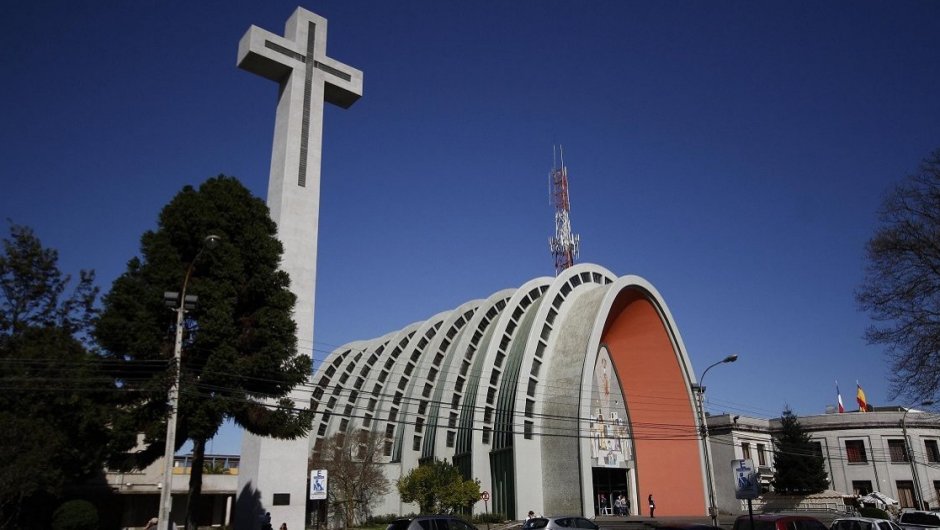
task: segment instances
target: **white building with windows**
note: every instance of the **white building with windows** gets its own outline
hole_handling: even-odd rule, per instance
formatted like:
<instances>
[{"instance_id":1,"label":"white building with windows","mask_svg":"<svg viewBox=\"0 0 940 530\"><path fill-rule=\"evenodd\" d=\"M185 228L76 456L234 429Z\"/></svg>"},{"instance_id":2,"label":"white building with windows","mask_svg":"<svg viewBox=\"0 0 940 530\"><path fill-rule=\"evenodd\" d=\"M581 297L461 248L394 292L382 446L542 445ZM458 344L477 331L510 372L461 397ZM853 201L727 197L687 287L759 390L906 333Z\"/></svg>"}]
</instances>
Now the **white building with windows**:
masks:
<instances>
[{"instance_id":1,"label":"white building with windows","mask_svg":"<svg viewBox=\"0 0 940 530\"><path fill-rule=\"evenodd\" d=\"M831 490L851 494L863 495L876 491L898 500L902 508L915 506L915 489L919 484L921 500L933 508L940 507L940 414L913 409L905 415L905 409L897 407L883 407L867 413L853 412L798 417L800 423L824 457ZM737 459L751 459L758 468L762 484L769 489L774 469L774 452L773 437L780 432L780 419L761 419L729 414L710 416L707 420L711 453L713 457L717 502L723 512L734 513L746 510L745 501L736 500L730 461ZM906 448L902 418L911 449Z\"/></svg>"}]
</instances>

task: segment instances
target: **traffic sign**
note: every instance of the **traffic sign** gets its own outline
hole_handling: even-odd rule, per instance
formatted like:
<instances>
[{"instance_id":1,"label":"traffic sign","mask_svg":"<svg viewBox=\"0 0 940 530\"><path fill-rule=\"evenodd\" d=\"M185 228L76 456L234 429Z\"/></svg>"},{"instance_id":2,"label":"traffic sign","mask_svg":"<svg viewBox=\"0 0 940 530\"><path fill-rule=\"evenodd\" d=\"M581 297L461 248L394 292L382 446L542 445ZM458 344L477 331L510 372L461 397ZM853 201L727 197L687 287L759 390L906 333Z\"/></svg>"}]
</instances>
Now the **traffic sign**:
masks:
<instances>
[{"instance_id":1,"label":"traffic sign","mask_svg":"<svg viewBox=\"0 0 940 530\"><path fill-rule=\"evenodd\" d=\"M755 499L761 495L761 486L752 460L748 459L744 460L731 460L732 472L735 483L735 497L738 499Z\"/></svg>"},{"instance_id":2,"label":"traffic sign","mask_svg":"<svg viewBox=\"0 0 940 530\"><path fill-rule=\"evenodd\" d=\"M490 499L490 495L488 491L483 491L480 496L481 500L486 501L487 501Z\"/></svg>"}]
</instances>

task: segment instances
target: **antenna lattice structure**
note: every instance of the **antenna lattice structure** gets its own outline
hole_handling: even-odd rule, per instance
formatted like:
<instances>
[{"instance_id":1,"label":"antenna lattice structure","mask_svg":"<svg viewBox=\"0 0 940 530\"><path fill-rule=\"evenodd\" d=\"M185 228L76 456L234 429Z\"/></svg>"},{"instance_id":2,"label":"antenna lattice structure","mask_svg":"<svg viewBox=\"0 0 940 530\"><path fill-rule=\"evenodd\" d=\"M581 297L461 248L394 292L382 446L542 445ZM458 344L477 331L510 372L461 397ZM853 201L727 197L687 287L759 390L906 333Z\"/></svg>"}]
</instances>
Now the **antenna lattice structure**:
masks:
<instances>
[{"instance_id":1,"label":"antenna lattice structure","mask_svg":"<svg viewBox=\"0 0 940 530\"><path fill-rule=\"evenodd\" d=\"M560 159L560 164L555 163L553 151L553 168L550 174L550 195L555 211L555 235L549 241L551 251L553 255L556 275L573 265L579 253L579 235L571 233L570 214L570 207L567 172L564 162L562 149L560 146L557 151Z\"/></svg>"}]
</instances>

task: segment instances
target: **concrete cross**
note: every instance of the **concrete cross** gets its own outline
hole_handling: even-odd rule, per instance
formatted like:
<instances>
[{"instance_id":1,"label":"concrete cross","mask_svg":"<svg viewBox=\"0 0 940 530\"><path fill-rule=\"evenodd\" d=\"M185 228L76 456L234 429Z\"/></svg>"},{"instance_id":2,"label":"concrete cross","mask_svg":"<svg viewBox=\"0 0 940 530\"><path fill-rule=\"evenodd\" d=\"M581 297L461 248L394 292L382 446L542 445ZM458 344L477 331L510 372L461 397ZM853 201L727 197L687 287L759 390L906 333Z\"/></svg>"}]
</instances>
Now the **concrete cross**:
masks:
<instances>
[{"instance_id":1,"label":"concrete cross","mask_svg":"<svg viewBox=\"0 0 940 530\"><path fill-rule=\"evenodd\" d=\"M290 276L292 292L297 296L293 317L297 325L297 342L300 352L310 353L313 343L323 111L325 101L348 109L362 94L362 72L326 57L327 20L302 8L297 8L286 23L284 38L252 25L239 43L237 66L279 83L279 89L267 200L271 215L278 227L278 236L284 247L281 266ZM309 451L308 439L282 440L259 437L244 431L236 507L238 528L259 528L259 515L287 523L289 528L303 528L306 502L306 470ZM291 397L300 408L309 404L309 394L297 391Z\"/></svg>"},{"instance_id":2,"label":"concrete cross","mask_svg":"<svg viewBox=\"0 0 940 530\"><path fill-rule=\"evenodd\" d=\"M307 157L311 147L319 148L321 144L323 100L348 109L362 94L362 72L326 57L327 20L302 8L297 8L285 26L285 38L252 25L239 43L238 67L280 83L282 91L278 107L278 121L275 134L275 151L279 135L287 143L297 143L298 185L304 187L306 182ZM289 112L302 118L298 136L289 135L298 124L281 123L281 109L285 102ZM294 93L301 95L299 108L295 108ZM292 146L283 145L290 152ZM292 130L281 130L282 125ZM293 166L288 161L284 166Z\"/></svg>"}]
</instances>

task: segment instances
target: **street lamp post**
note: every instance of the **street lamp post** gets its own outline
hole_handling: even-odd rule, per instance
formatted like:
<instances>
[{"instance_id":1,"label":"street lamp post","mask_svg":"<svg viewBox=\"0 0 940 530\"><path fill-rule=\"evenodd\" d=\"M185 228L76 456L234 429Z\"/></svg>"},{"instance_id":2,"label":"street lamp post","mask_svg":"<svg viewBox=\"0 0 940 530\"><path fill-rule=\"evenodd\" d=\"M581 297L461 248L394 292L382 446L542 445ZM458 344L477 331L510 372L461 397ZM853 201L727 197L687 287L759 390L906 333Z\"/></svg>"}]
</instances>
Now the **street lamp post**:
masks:
<instances>
[{"instance_id":1,"label":"street lamp post","mask_svg":"<svg viewBox=\"0 0 940 530\"><path fill-rule=\"evenodd\" d=\"M166 292L164 298L177 312L173 361L174 377L168 392L168 399L170 410L168 417L164 458L164 473L160 499L160 507L158 519L158 530L169 530L172 505L172 474L175 452L175 443L179 397L179 388L184 319L186 311L194 308L198 297L194 295L186 295L187 286L195 264L199 257L206 248L214 248L220 240L219 236L209 235L204 239L201 247L188 266L183 281L180 293Z\"/></svg>"},{"instance_id":2,"label":"street lamp post","mask_svg":"<svg viewBox=\"0 0 940 530\"><path fill-rule=\"evenodd\" d=\"M735 362L738 358L737 354L732 354L719 361L708 366L703 372L698 385L698 397L697 402L699 411L700 427L700 433L702 441L703 453L707 483L709 508L709 514L712 520L713 526L718 526L717 517L718 516L715 500L713 479L710 461L708 442L708 430L705 417L704 406L704 397L705 387L703 384L705 376L710 369L721 364Z\"/></svg>"},{"instance_id":3,"label":"street lamp post","mask_svg":"<svg viewBox=\"0 0 940 530\"><path fill-rule=\"evenodd\" d=\"M933 405L934 401L928 400L907 408L902 416L901 425L907 454L910 464L912 473L912 477L914 485L914 501L918 510L923 509L922 496L916 462L910 441L909 440L906 429L906 420L907 414L911 411L914 406L928 406Z\"/></svg>"}]
</instances>

